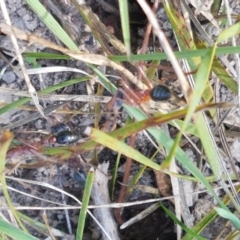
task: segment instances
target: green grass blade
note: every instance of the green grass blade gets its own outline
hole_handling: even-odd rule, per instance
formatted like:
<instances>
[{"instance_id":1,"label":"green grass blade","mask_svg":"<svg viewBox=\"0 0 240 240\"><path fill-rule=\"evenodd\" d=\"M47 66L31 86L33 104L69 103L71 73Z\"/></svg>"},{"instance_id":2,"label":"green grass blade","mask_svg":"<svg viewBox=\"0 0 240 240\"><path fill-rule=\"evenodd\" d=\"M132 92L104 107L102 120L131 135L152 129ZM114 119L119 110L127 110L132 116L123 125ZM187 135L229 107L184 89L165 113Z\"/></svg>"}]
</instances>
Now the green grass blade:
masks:
<instances>
[{"instance_id":1,"label":"green grass blade","mask_svg":"<svg viewBox=\"0 0 240 240\"><path fill-rule=\"evenodd\" d=\"M31 8L39 17L44 24L64 43L68 48L72 50L79 51L78 47L75 44L72 40L59 24L46 9L40 2L39 0L26 0L27 3Z\"/></svg>"},{"instance_id":2,"label":"green grass blade","mask_svg":"<svg viewBox=\"0 0 240 240\"><path fill-rule=\"evenodd\" d=\"M200 233L218 216L217 211L216 213L215 209L213 209L205 215L192 229L195 232L199 234ZM226 207L231 201L231 197L230 199L228 195L225 195L223 199L223 202ZM184 240L192 240L194 239L191 235L187 234L181 239ZM238 192L240 191L240 187L238 186L236 190Z\"/></svg>"},{"instance_id":3,"label":"green grass blade","mask_svg":"<svg viewBox=\"0 0 240 240\"><path fill-rule=\"evenodd\" d=\"M44 224L40 222L33 218L27 216L20 212L17 212L17 214L22 221L26 224L32 228L45 235L49 235L49 228ZM61 232L60 230L52 229L54 230L54 234L56 237L59 236L63 236L67 233Z\"/></svg>"},{"instance_id":4,"label":"green grass blade","mask_svg":"<svg viewBox=\"0 0 240 240\"><path fill-rule=\"evenodd\" d=\"M196 238L200 240L207 240L201 236L200 236L193 231L187 227L178 219L177 219L175 215L170 211L160 202L159 203L160 205L170 218L176 223L181 226L181 228L187 232L189 236L190 235L191 237L191 235Z\"/></svg>"},{"instance_id":5,"label":"green grass blade","mask_svg":"<svg viewBox=\"0 0 240 240\"><path fill-rule=\"evenodd\" d=\"M195 124L189 123L188 123L185 129L185 133L188 134L194 135L195 136L199 138L199 135L196 127ZM175 127L178 126L178 130L179 129L182 127L183 123L183 121L178 119L173 120L175 121L170 121L169 124Z\"/></svg>"},{"instance_id":6,"label":"green grass blade","mask_svg":"<svg viewBox=\"0 0 240 240\"><path fill-rule=\"evenodd\" d=\"M214 49L207 54L206 54L202 61L202 62L196 75L195 82L195 87L191 98L191 102L190 109L185 119L185 121L189 122L192 115L200 100L205 88L204 86L207 84L214 56L215 51L215 47ZM196 117L194 116L195 121L194 121L198 130L199 135L208 161L215 176L217 178L219 177L220 169L220 167L218 163L218 159L215 145L214 144L213 140L210 135L202 114L201 113L196 115Z\"/></svg>"},{"instance_id":7,"label":"green grass blade","mask_svg":"<svg viewBox=\"0 0 240 240\"><path fill-rule=\"evenodd\" d=\"M239 22L235 24L222 31L219 35L216 41L216 44L218 44L234 36L239 34L240 32L240 22Z\"/></svg>"},{"instance_id":8,"label":"green grass blade","mask_svg":"<svg viewBox=\"0 0 240 240\"><path fill-rule=\"evenodd\" d=\"M90 127L86 129L86 131L87 135L96 142L111 149L132 159L153 169L160 171L161 169L160 165L156 163L151 161L139 152L131 147L125 143L116 139L105 133L93 128L91 129Z\"/></svg>"},{"instance_id":9,"label":"green grass blade","mask_svg":"<svg viewBox=\"0 0 240 240\"><path fill-rule=\"evenodd\" d=\"M68 60L72 58L66 55L60 54L59 54L44 52L24 52L22 55L25 57L33 58L38 59L49 59L64 60Z\"/></svg>"},{"instance_id":10,"label":"green grass blade","mask_svg":"<svg viewBox=\"0 0 240 240\"><path fill-rule=\"evenodd\" d=\"M217 200L221 207L228 209L222 204L222 203L206 179L199 170L192 162L189 158L181 148L177 147L176 150L175 157L190 173L194 175L196 179L197 179L208 189L209 193L213 195ZM169 151L170 151L174 144L174 141L166 134L162 131L158 129L154 128L148 128L147 131L161 144ZM146 118L146 116L138 109L129 106L125 106L125 108L127 108L129 114L134 117L139 121Z\"/></svg>"},{"instance_id":11,"label":"green grass blade","mask_svg":"<svg viewBox=\"0 0 240 240\"><path fill-rule=\"evenodd\" d=\"M100 79L98 79L99 81L104 87L106 89L112 94L115 94L117 90L116 86L101 72L98 68L93 65L89 65L89 66L95 73L98 77Z\"/></svg>"},{"instance_id":12,"label":"green grass blade","mask_svg":"<svg viewBox=\"0 0 240 240\"><path fill-rule=\"evenodd\" d=\"M0 220L0 232L5 234L13 239L18 240L38 240L38 239L22 231L18 228L6 222L1 219Z\"/></svg>"},{"instance_id":13,"label":"green grass blade","mask_svg":"<svg viewBox=\"0 0 240 240\"><path fill-rule=\"evenodd\" d=\"M237 94L238 90L238 86L236 81L231 77L228 71L226 71L226 70L218 60L214 60L212 68L213 71L216 75L227 88L230 89L233 93Z\"/></svg>"},{"instance_id":14,"label":"green grass blade","mask_svg":"<svg viewBox=\"0 0 240 240\"><path fill-rule=\"evenodd\" d=\"M134 189L135 186L143 175L143 174L147 167L146 165L143 165L139 170L132 178L128 187L127 186L126 195L125 199L128 198L128 197Z\"/></svg>"},{"instance_id":15,"label":"green grass blade","mask_svg":"<svg viewBox=\"0 0 240 240\"><path fill-rule=\"evenodd\" d=\"M170 162L173 157L174 157L176 149L181 139L182 133L185 129L188 123L192 117L195 110L199 103L202 96L204 92L207 87L209 76L215 53L216 45L208 51L201 61L197 58L189 59L188 62L192 70L196 68L198 64L200 64L195 78L195 86L192 94L190 99L191 103L183 125L176 139L175 144L170 152L168 157L166 160L166 164ZM217 150L207 128L207 124L204 120L201 114L198 114L199 117L201 115L196 124L197 129L206 154L207 155L207 159L211 166L217 179L220 171L218 161L218 157ZM185 50L187 49L192 50L196 49L196 48L190 35L184 28L185 24L184 20L177 14L173 8L169 9L166 5L165 8L168 15L173 25L173 28L176 34L180 47Z\"/></svg>"},{"instance_id":16,"label":"green grass blade","mask_svg":"<svg viewBox=\"0 0 240 240\"><path fill-rule=\"evenodd\" d=\"M15 210L11 201L7 188L6 180L5 176L6 168L5 170L6 157L7 151L13 138L13 134L10 132L6 132L8 131L4 132L3 133L0 139L0 174L1 172L0 179L1 185L3 193L7 203L11 210L18 223L25 232L28 232L19 218L16 211Z\"/></svg>"},{"instance_id":17,"label":"green grass blade","mask_svg":"<svg viewBox=\"0 0 240 240\"><path fill-rule=\"evenodd\" d=\"M113 200L114 198L115 186L117 178L118 170L121 156L122 155L118 153L114 166L111 178L110 185L109 190L110 188L110 199Z\"/></svg>"},{"instance_id":18,"label":"green grass blade","mask_svg":"<svg viewBox=\"0 0 240 240\"><path fill-rule=\"evenodd\" d=\"M211 7L211 13L214 15L212 16L217 16L219 12L219 10L222 4L222 1L220 0L216 0L214 1L213 2L213 3Z\"/></svg>"},{"instance_id":19,"label":"green grass blade","mask_svg":"<svg viewBox=\"0 0 240 240\"><path fill-rule=\"evenodd\" d=\"M17 212L14 208L13 204L12 204L10 196L8 192L7 187L6 181L5 174L2 173L0 179L2 187L2 190L7 203L18 223L24 232L26 233L28 232L27 230L20 219L19 218Z\"/></svg>"},{"instance_id":20,"label":"green grass blade","mask_svg":"<svg viewBox=\"0 0 240 240\"><path fill-rule=\"evenodd\" d=\"M198 64L200 64L198 71L196 75L195 83L195 87L191 96L191 103L189 107L189 110L185 118L184 125L181 127L183 132L186 126L186 125L190 120L194 112L194 110L197 106L202 95L208 79L216 49L216 44L208 51L201 62L199 58L188 59L189 66L193 69L197 68ZM165 5L165 9L170 20L173 28L176 34L181 49L186 50L193 50L196 48L192 45L193 41L189 33L184 29L187 29L184 21L179 14L173 8L169 8ZM217 157L218 155L217 150L212 138L207 130L207 122L203 120L203 116L197 124L197 128L208 160L211 165L211 168L214 172L215 177L218 178L219 172L217 166L219 166ZM222 208L223 208L227 211L229 211L227 207L223 204L214 192L209 184L199 171L195 171L190 172L196 177L201 179L199 179L202 183L208 190L216 199ZM172 157L173 157L181 137L181 131L178 136L167 160L170 161ZM205 130L205 134L207 134L208 143L207 145L205 141L206 135L203 137L202 126ZM182 23L182 25L178 24Z\"/></svg>"},{"instance_id":21,"label":"green grass blade","mask_svg":"<svg viewBox=\"0 0 240 240\"><path fill-rule=\"evenodd\" d=\"M160 60L153 60L155 61L151 61L150 66L148 67L146 71L146 75L148 78L148 79L152 81L156 75L157 71L158 71L158 67L160 64Z\"/></svg>"},{"instance_id":22,"label":"green grass blade","mask_svg":"<svg viewBox=\"0 0 240 240\"><path fill-rule=\"evenodd\" d=\"M190 49L184 50L184 48L181 52L177 51L174 52L175 55L178 59L183 58L190 59L196 57L203 57L209 50L209 48L205 48L207 49L188 50ZM160 60L164 60L168 59L165 53L155 53L151 54L147 54L131 55L131 60L134 61L145 61ZM235 46L237 47L232 46L229 46L225 47L218 47L216 50L216 54L217 56L221 55L228 54L240 53L240 46ZM109 59L115 61L121 62L123 61L127 61L128 59L126 55L122 55L124 56L108 56Z\"/></svg>"},{"instance_id":23,"label":"green grass blade","mask_svg":"<svg viewBox=\"0 0 240 240\"><path fill-rule=\"evenodd\" d=\"M76 239L83 239L83 233L85 225L87 211L87 207L88 207L91 194L91 192L94 180L94 171L90 169L90 170L88 173L85 186L84 191L82 202L82 204L78 221L77 233L76 234Z\"/></svg>"},{"instance_id":24,"label":"green grass blade","mask_svg":"<svg viewBox=\"0 0 240 240\"><path fill-rule=\"evenodd\" d=\"M240 230L240 220L232 213L228 211L227 211L224 209L217 207L215 209L220 216L229 220L236 228L236 229Z\"/></svg>"},{"instance_id":25,"label":"green grass blade","mask_svg":"<svg viewBox=\"0 0 240 240\"><path fill-rule=\"evenodd\" d=\"M217 212L214 210L212 210L202 218L192 229L195 233L199 234L214 220L217 216ZM186 234L181 240L193 240L195 239L191 234L187 233Z\"/></svg>"},{"instance_id":26,"label":"green grass blade","mask_svg":"<svg viewBox=\"0 0 240 240\"><path fill-rule=\"evenodd\" d=\"M128 57L128 60L130 60L131 51L130 36L130 29L129 16L128 1L126 0L118 0L119 4L120 15L121 19L121 24L123 36L124 42L126 48L126 52Z\"/></svg>"}]
</instances>

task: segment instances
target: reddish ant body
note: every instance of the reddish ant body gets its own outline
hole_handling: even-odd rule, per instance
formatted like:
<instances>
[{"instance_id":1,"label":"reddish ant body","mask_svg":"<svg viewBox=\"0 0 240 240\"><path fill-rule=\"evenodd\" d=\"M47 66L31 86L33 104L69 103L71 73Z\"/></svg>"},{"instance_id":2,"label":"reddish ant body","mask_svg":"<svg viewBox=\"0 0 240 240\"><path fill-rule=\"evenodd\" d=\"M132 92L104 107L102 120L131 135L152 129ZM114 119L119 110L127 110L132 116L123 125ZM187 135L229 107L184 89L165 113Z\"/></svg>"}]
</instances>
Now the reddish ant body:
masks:
<instances>
[{"instance_id":1,"label":"reddish ant body","mask_svg":"<svg viewBox=\"0 0 240 240\"><path fill-rule=\"evenodd\" d=\"M135 103L139 105L146 102L150 100L150 99L154 101L163 101L167 100L171 98L171 92L169 88L163 85L157 85L151 89L147 89L143 91L140 90L134 91L131 89L129 87L122 79L121 82L121 83L124 89L124 91L122 90L124 97L130 102L131 102Z\"/></svg>"},{"instance_id":2,"label":"reddish ant body","mask_svg":"<svg viewBox=\"0 0 240 240\"><path fill-rule=\"evenodd\" d=\"M140 97L141 101L142 102L140 103L149 101L150 99L154 101L163 101L167 100L171 98L171 93L168 87L167 87L163 85L158 85L152 88L153 89L148 89L142 92L142 90L139 94L137 91L137 96Z\"/></svg>"}]
</instances>

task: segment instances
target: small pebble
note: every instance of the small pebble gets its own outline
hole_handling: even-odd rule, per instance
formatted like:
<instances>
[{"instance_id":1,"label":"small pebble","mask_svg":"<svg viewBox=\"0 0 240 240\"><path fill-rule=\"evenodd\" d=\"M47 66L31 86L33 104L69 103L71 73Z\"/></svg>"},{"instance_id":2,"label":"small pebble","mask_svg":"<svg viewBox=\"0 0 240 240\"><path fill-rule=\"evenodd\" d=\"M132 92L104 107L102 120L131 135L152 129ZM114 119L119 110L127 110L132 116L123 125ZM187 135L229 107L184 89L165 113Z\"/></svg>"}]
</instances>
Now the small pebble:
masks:
<instances>
[{"instance_id":1,"label":"small pebble","mask_svg":"<svg viewBox=\"0 0 240 240\"><path fill-rule=\"evenodd\" d=\"M8 84L13 83L16 79L16 75L12 72L7 72L2 76L2 80L4 81Z\"/></svg>"},{"instance_id":2,"label":"small pebble","mask_svg":"<svg viewBox=\"0 0 240 240\"><path fill-rule=\"evenodd\" d=\"M38 119L35 123L36 128L39 129L43 129L43 125L42 127L43 121L40 119Z\"/></svg>"},{"instance_id":3,"label":"small pebble","mask_svg":"<svg viewBox=\"0 0 240 240\"><path fill-rule=\"evenodd\" d=\"M60 220L64 219L64 216L62 214L58 214L57 216L58 220Z\"/></svg>"},{"instance_id":4,"label":"small pebble","mask_svg":"<svg viewBox=\"0 0 240 240\"><path fill-rule=\"evenodd\" d=\"M93 229L92 232L92 237L91 235L92 239L95 239L93 240L98 239L99 239L101 235L99 231L97 229Z\"/></svg>"}]
</instances>

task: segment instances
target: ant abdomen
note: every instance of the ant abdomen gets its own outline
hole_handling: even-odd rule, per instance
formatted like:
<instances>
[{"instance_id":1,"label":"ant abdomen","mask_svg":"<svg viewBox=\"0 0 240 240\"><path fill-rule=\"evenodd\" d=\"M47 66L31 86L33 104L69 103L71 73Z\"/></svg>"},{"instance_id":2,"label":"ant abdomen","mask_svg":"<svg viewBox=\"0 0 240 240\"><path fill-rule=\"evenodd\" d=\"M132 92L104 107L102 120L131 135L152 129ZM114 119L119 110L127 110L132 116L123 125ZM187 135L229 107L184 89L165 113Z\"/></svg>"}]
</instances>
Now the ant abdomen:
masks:
<instances>
[{"instance_id":1,"label":"ant abdomen","mask_svg":"<svg viewBox=\"0 0 240 240\"><path fill-rule=\"evenodd\" d=\"M167 87L163 85L159 85L155 86L151 91L150 89L150 96L152 100L156 101L160 101L169 100L167 99L171 98L171 92L168 87Z\"/></svg>"}]
</instances>

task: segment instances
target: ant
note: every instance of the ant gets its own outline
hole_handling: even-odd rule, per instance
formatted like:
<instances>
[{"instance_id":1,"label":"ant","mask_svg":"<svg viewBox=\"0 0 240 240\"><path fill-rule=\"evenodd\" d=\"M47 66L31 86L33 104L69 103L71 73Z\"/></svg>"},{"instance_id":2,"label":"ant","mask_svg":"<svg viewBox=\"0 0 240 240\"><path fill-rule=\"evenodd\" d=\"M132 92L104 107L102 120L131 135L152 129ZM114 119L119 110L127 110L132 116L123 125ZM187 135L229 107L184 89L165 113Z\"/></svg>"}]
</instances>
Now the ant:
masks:
<instances>
[{"instance_id":1,"label":"ant","mask_svg":"<svg viewBox=\"0 0 240 240\"><path fill-rule=\"evenodd\" d=\"M167 87L163 85L158 85L149 90L150 89L148 89L144 91L142 96L143 100L142 102L145 102L150 100L150 99L154 101L163 101L167 100L171 98L171 93L168 87ZM138 96L140 95L139 93Z\"/></svg>"},{"instance_id":2,"label":"ant","mask_svg":"<svg viewBox=\"0 0 240 240\"><path fill-rule=\"evenodd\" d=\"M129 87L123 80L120 80L124 90L125 91L121 90L119 91L123 92L124 97L128 99L131 102L137 103L137 105L141 105L141 104L146 102L150 100L150 99L154 101L163 101L167 100L171 98L171 92L169 88L164 85L157 85L152 88L153 89L139 90L135 91L135 92L131 89ZM117 92L117 96L119 95Z\"/></svg>"},{"instance_id":3,"label":"ant","mask_svg":"<svg viewBox=\"0 0 240 240\"><path fill-rule=\"evenodd\" d=\"M169 88L163 85L158 85L154 87L151 89L133 91L121 78L120 81L122 88L119 88L112 98L105 106L105 107L104 111L108 113L106 118L107 120L103 125L101 129L106 132L109 132L113 130L116 126L117 118L120 110L124 102L141 107L141 104L146 102L150 100L150 99L154 101L163 101L167 100L171 98L171 92ZM111 117L111 110L114 115L114 118L112 122L110 121Z\"/></svg>"}]
</instances>

